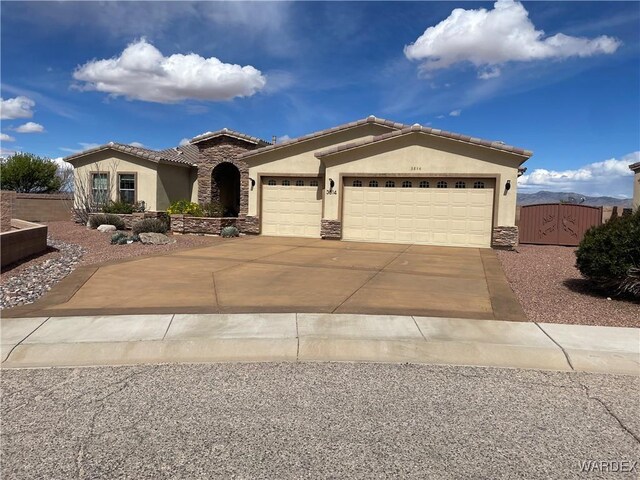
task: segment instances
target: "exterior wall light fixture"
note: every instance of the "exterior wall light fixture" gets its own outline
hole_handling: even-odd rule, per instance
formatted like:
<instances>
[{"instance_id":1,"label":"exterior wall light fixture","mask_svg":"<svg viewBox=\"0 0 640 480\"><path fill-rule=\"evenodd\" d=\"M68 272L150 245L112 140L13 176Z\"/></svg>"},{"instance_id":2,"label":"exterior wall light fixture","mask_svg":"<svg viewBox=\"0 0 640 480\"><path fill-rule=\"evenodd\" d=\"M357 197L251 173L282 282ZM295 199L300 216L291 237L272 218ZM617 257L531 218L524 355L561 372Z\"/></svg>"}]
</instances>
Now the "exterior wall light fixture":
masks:
<instances>
[{"instance_id":1,"label":"exterior wall light fixture","mask_svg":"<svg viewBox=\"0 0 640 480\"><path fill-rule=\"evenodd\" d=\"M327 190L327 194L336 194L338 193L334 190L335 184L335 183L333 179L329 178L329 189Z\"/></svg>"}]
</instances>

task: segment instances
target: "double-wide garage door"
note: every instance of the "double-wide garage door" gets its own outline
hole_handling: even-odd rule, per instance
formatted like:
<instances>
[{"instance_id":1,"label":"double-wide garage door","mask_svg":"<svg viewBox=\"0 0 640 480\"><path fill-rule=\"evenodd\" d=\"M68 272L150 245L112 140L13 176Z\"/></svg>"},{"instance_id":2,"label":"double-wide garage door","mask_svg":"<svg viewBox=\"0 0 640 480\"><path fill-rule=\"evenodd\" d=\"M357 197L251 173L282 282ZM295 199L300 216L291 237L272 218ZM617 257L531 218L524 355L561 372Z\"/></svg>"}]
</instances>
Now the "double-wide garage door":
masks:
<instances>
[{"instance_id":1,"label":"double-wide garage door","mask_svg":"<svg viewBox=\"0 0 640 480\"><path fill-rule=\"evenodd\" d=\"M276 236L291 236L319 238L322 213L322 179L314 178L280 177L270 177L262 179L262 234Z\"/></svg>"},{"instance_id":2,"label":"double-wide garage door","mask_svg":"<svg viewBox=\"0 0 640 480\"><path fill-rule=\"evenodd\" d=\"M343 239L358 241L443 245L477 247L489 247L491 242L492 218L495 185L493 180L484 179L418 178L397 179L381 178L347 178L344 185L343 212Z\"/></svg>"}]
</instances>

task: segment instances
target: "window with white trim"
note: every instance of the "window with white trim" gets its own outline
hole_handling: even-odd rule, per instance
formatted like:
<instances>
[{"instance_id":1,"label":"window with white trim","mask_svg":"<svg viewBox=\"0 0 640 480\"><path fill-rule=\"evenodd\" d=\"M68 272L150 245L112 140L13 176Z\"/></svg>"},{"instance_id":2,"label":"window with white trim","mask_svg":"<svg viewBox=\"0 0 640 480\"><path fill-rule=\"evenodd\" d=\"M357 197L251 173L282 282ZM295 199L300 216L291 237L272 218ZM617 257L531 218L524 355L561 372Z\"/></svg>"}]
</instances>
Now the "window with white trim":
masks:
<instances>
[{"instance_id":1,"label":"window with white trim","mask_svg":"<svg viewBox=\"0 0 640 480\"><path fill-rule=\"evenodd\" d=\"M317 187L319 185L318 180L310 180L309 185L313 187Z\"/></svg>"},{"instance_id":2,"label":"window with white trim","mask_svg":"<svg viewBox=\"0 0 640 480\"><path fill-rule=\"evenodd\" d=\"M130 204L134 204L136 200L136 175L132 173L120 173L118 175L119 197L120 201L126 203Z\"/></svg>"},{"instance_id":3,"label":"window with white trim","mask_svg":"<svg viewBox=\"0 0 640 480\"><path fill-rule=\"evenodd\" d=\"M429 188L429 182L424 180L419 182L419 188Z\"/></svg>"},{"instance_id":4,"label":"window with white trim","mask_svg":"<svg viewBox=\"0 0 640 480\"><path fill-rule=\"evenodd\" d=\"M276 180L272 179L269 179L267 183L270 186L275 186L276 184Z\"/></svg>"},{"instance_id":5,"label":"window with white trim","mask_svg":"<svg viewBox=\"0 0 640 480\"><path fill-rule=\"evenodd\" d=\"M282 180L282 183L281 181L282 186L290 186L290 180Z\"/></svg>"},{"instance_id":6,"label":"window with white trim","mask_svg":"<svg viewBox=\"0 0 640 480\"><path fill-rule=\"evenodd\" d=\"M389 181L386 181L385 186L387 188L395 188L395 181L391 180L387 180Z\"/></svg>"},{"instance_id":7,"label":"window with white trim","mask_svg":"<svg viewBox=\"0 0 640 480\"><path fill-rule=\"evenodd\" d=\"M402 184L402 188L411 188L412 186L412 182L410 181L403 181Z\"/></svg>"},{"instance_id":8,"label":"window with white trim","mask_svg":"<svg viewBox=\"0 0 640 480\"><path fill-rule=\"evenodd\" d=\"M448 185L446 181L440 180L442 181L438 181L436 185L437 188L447 188Z\"/></svg>"},{"instance_id":9,"label":"window with white trim","mask_svg":"<svg viewBox=\"0 0 640 480\"><path fill-rule=\"evenodd\" d=\"M375 188L379 186L378 183L379 182L375 180L371 180L369 183L369 187L371 187Z\"/></svg>"},{"instance_id":10,"label":"window with white trim","mask_svg":"<svg viewBox=\"0 0 640 480\"><path fill-rule=\"evenodd\" d=\"M353 180L352 185L354 187L362 187L362 181L360 180Z\"/></svg>"},{"instance_id":11,"label":"window with white trim","mask_svg":"<svg viewBox=\"0 0 640 480\"><path fill-rule=\"evenodd\" d=\"M482 181L477 181L475 182L473 187L477 189L481 189L485 188L485 183Z\"/></svg>"},{"instance_id":12,"label":"window with white trim","mask_svg":"<svg viewBox=\"0 0 640 480\"><path fill-rule=\"evenodd\" d=\"M463 181L457 181L455 184L455 188L466 188L466 183Z\"/></svg>"},{"instance_id":13,"label":"window with white trim","mask_svg":"<svg viewBox=\"0 0 640 480\"><path fill-rule=\"evenodd\" d=\"M304 180L296 180L296 186L304 186Z\"/></svg>"}]
</instances>

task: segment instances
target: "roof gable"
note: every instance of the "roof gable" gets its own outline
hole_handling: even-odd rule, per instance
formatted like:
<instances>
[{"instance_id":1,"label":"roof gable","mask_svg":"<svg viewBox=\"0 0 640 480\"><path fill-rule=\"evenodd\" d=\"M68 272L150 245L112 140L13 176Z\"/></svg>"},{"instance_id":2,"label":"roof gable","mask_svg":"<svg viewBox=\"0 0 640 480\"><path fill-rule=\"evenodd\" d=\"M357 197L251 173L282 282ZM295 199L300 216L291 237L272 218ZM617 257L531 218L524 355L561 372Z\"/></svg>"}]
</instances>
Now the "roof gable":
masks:
<instances>
[{"instance_id":1,"label":"roof gable","mask_svg":"<svg viewBox=\"0 0 640 480\"><path fill-rule=\"evenodd\" d=\"M110 143L102 145L65 157L63 160L70 163L79 158L102 151L112 150L124 153L146 160L156 163L166 163L184 166L192 166L193 162L186 156L181 156L176 149L169 149L161 151L157 151L134 146L110 142ZM180 149L185 147L176 147Z\"/></svg>"},{"instance_id":2,"label":"roof gable","mask_svg":"<svg viewBox=\"0 0 640 480\"><path fill-rule=\"evenodd\" d=\"M304 142L325 136L366 125L374 124L386 127L395 130L401 129L407 127L407 125L379 118L372 115L366 118L309 134L279 143L270 145L240 154L237 158L245 158L264 153L284 148Z\"/></svg>"},{"instance_id":3,"label":"roof gable","mask_svg":"<svg viewBox=\"0 0 640 480\"><path fill-rule=\"evenodd\" d=\"M370 145L394 138L412 134L424 134L488 148L511 153L528 159L534 152L505 144L504 142L484 140L479 138L422 126L416 124L411 126L404 126L404 128L395 130L391 132L368 139L364 139L359 141L341 145L318 152L314 155L318 158L321 158Z\"/></svg>"},{"instance_id":4,"label":"roof gable","mask_svg":"<svg viewBox=\"0 0 640 480\"><path fill-rule=\"evenodd\" d=\"M264 140L235 131L225 128L222 129L212 132L206 132L191 139L189 144L195 144L215 138L221 136L225 136L237 139L263 147L267 146L272 144Z\"/></svg>"}]
</instances>

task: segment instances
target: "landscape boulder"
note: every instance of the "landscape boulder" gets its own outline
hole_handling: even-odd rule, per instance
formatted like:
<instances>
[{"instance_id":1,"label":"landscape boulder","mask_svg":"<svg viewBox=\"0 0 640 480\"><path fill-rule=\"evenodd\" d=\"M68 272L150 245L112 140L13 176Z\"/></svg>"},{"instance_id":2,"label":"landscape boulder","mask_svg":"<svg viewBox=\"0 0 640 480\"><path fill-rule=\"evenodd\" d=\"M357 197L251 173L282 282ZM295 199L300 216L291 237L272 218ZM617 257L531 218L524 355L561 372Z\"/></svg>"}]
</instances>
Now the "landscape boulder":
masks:
<instances>
[{"instance_id":1,"label":"landscape boulder","mask_svg":"<svg viewBox=\"0 0 640 480\"><path fill-rule=\"evenodd\" d=\"M97 227L97 230L104 233L107 232L114 232L117 230L115 225L102 224Z\"/></svg>"},{"instance_id":2,"label":"landscape boulder","mask_svg":"<svg viewBox=\"0 0 640 480\"><path fill-rule=\"evenodd\" d=\"M176 242L172 240L167 236L160 233L153 233L139 233L140 242L144 244L162 245Z\"/></svg>"}]
</instances>

